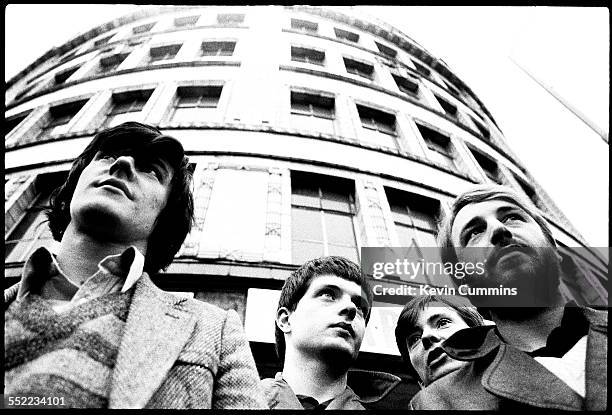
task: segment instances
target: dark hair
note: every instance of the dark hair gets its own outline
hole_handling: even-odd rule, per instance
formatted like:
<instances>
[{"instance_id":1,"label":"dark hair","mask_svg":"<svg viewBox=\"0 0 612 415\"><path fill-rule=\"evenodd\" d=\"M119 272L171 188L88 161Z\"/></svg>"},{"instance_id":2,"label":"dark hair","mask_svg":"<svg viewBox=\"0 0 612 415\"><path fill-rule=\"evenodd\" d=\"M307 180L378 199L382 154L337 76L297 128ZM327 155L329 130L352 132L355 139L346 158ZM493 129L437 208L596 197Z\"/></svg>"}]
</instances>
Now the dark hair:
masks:
<instances>
[{"instance_id":1,"label":"dark hair","mask_svg":"<svg viewBox=\"0 0 612 415\"><path fill-rule=\"evenodd\" d=\"M190 230L194 220L193 196L191 190L192 174L188 167L188 160L179 141L169 136L163 135L160 130L152 126L136 122L127 122L99 132L80 155L74 160L65 183L53 191L50 200L50 207L47 213L50 229L54 239L60 242L70 221L70 204L81 173L99 151L109 154L158 155L169 163L174 171L167 203L157 219L154 229L149 237L144 268L150 274L165 268L170 264Z\"/></svg>"},{"instance_id":2,"label":"dark hair","mask_svg":"<svg viewBox=\"0 0 612 415\"><path fill-rule=\"evenodd\" d=\"M329 274L357 283L362 289L370 306L370 309L365 317L366 325L369 320L372 303L373 294L370 285L357 264L343 257L337 256L327 256L308 261L293 272L285 281L281 292L277 310L284 307L291 311L295 310L299 301L304 295L308 289L313 279L319 276ZM284 362L285 348L284 334L275 323L275 330L276 352L281 362Z\"/></svg>"},{"instance_id":3,"label":"dark hair","mask_svg":"<svg viewBox=\"0 0 612 415\"><path fill-rule=\"evenodd\" d=\"M395 335L396 343L403 360L407 365L409 374L418 379L419 377L410 360L409 352L406 343L406 338L413 330L417 323L420 314L431 302L440 302L447 305L458 313L458 314L470 328L484 325L483 317L478 313L475 307L471 306L467 303L461 304L458 298L433 295L425 295L412 298L404 307L398 319L395 330Z\"/></svg>"},{"instance_id":4,"label":"dark hair","mask_svg":"<svg viewBox=\"0 0 612 415\"><path fill-rule=\"evenodd\" d=\"M452 240L452 227L455 219L459 211L465 206L491 200L502 200L513 204L521 208L537 222L545 236L550 242L552 246L556 246L556 242L546 221L531 205L526 199L518 194L512 189L506 186L496 185L479 185L463 193L456 197L451 206L449 213L441 217L437 241L440 248L442 262L448 262L455 263L458 261Z\"/></svg>"}]
</instances>

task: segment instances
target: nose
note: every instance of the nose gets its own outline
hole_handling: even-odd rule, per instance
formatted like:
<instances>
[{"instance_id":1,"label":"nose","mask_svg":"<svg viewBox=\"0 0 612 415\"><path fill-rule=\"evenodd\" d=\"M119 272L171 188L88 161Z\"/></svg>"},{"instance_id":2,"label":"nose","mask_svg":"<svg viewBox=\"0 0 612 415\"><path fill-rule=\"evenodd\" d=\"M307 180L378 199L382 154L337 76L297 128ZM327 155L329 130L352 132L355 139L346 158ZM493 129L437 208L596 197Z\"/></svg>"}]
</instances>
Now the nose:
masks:
<instances>
[{"instance_id":1,"label":"nose","mask_svg":"<svg viewBox=\"0 0 612 415\"><path fill-rule=\"evenodd\" d=\"M442 340L437 331L429 328L424 328L423 332L421 336L421 341L425 350L429 349L433 346L438 343Z\"/></svg>"},{"instance_id":2,"label":"nose","mask_svg":"<svg viewBox=\"0 0 612 415\"><path fill-rule=\"evenodd\" d=\"M509 229L501 222L496 219L491 226L491 230L490 239L491 245L496 246L503 246L507 244L511 241L513 236Z\"/></svg>"},{"instance_id":3,"label":"nose","mask_svg":"<svg viewBox=\"0 0 612 415\"><path fill-rule=\"evenodd\" d=\"M119 175L123 174L128 179L132 179L135 173L135 161L133 157L127 155L123 155L116 158L109 168L109 174L114 175Z\"/></svg>"},{"instance_id":4,"label":"nose","mask_svg":"<svg viewBox=\"0 0 612 415\"><path fill-rule=\"evenodd\" d=\"M348 295L345 295L342 300L341 303L341 308L342 306L340 313L342 315L347 315L349 318L349 320L353 320L355 317L357 312L357 308L356 306Z\"/></svg>"}]
</instances>

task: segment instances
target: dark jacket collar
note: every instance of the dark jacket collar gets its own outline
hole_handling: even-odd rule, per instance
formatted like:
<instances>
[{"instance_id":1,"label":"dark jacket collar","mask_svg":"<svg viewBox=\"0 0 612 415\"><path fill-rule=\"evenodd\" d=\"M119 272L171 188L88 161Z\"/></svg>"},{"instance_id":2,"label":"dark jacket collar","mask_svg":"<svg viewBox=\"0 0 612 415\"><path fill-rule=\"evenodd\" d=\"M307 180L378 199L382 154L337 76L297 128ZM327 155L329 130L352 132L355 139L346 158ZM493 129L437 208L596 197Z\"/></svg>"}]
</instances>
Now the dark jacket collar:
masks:
<instances>
[{"instance_id":1,"label":"dark jacket collar","mask_svg":"<svg viewBox=\"0 0 612 415\"><path fill-rule=\"evenodd\" d=\"M527 354L505 343L494 326L484 326L460 330L444 342L442 346L449 356L458 360L471 361L488 356L492 361L482 375L482 386L490 392L502 397L538 407L571 410L589 409L594 410L606 409L607 391L607 312L586 308L578 308L589 323L589 337L587 345L585 368L586 396L584 400L562 381Z\"/></svg>"},{"instance_id":2,"label":"dark jacket collar","mask_svg":"<svg viewBox=\"0 0 612 415\"><path fill-rule=\"evenodd\" d=\"M326 409L363 409L362 404L374 403L384 398L396 385L400 383L401 379L394 375L382 372L359 370L349 370L347 377L347 386L344 392L335 398ZM302 407L300 402L291 388L282 378L282 373L278 372L274 379L264 379L262 383L268 404L271 409L298 409Z\"/></svg>"}]
</instances>

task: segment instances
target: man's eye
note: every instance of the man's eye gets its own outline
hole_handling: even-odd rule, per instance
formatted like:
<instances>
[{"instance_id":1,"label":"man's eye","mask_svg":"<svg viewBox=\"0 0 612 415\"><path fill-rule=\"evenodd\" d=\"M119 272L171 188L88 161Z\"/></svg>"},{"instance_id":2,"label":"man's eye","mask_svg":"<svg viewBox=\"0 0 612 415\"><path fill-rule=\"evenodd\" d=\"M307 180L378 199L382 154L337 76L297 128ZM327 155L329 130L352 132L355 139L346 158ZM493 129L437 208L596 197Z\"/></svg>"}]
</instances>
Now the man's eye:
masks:
<instances>
[{"instance_id":1,"label":"man's eye","mask_svg":"<svg viewBox=\"0 0 612 415\"><path fill-rule=\"evenodd\" d=\"M163 174L160 168L160 167L153 163L143 163L140 168L143 172L148 173L154 176L159 180L161 181L163 177Z\"/></svg>"},{"instance_id":2,"label":"man's eye","mask_svg":"<svg viewBox=\"0 0 612 415\"><path fill-rule=\"evenodd\" d=\"M504 223L517 220L517 221L521 221L522 219L522 218L519 214L515 213L510 213L503 218L502 221Z\"/></svg>"},{"instance_id":3,"label":"man's eye","mask_svg":"<svg viewBox=\"0 0 612 415\"><path fill-rule=\"evenodd\" d=\"M473 239L476 236L482 232L482 228L480 227L474 227L465 233L465 241L466 243Z\"/></svg>"},{"instance_id":4,"label":"man's eye","mask_svg":"<svg viewBox=\"0 0 612 415\"><path fill-rule=\"evenodd\" d=\"M334 294L333 290L323 290L320 292L320 296L329 299L335 299L335 292Z\"/></svg>"},{"instance_id":5,"label":"man's eye","mask_svg":"<svg viewBox=\"0 0 612 415\"><path fill-rule=\"evenodd\" d=\"M412 349L418 342L421 338L421 335L419 334L413 334L407 338L407 344L410 349Z\"/></svg>"},{"instance_id":6,"label":"man's eye","mask_svg":"<svg viewBox=\"0 0 612 415\"><path fill-rule=\"evenodd\" d=\"M440 318L436 324L437 328L442 328L448 326L448 325L453 322L450 319L446 318Z\"/></svg>"}]
</instances>

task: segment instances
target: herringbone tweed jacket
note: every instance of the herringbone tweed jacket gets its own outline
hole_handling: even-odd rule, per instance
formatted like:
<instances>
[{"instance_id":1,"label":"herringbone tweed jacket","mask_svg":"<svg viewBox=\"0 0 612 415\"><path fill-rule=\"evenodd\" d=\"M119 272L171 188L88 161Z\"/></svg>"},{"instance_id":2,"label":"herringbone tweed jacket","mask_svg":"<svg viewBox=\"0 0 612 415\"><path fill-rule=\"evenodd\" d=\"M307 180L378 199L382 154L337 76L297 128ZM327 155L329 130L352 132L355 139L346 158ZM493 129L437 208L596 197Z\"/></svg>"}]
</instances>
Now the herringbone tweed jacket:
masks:
<instances>
[{"instance_id":1,"label":"herringbone tweed jacket","mask_svg":"<svg viewBox=\"0 0 612 415\"><path fill-rule=\"evenodd\" d=\"M109 408L142 408L146 407L179 408L266 408L254 360L238 316L234 310L225 311L213 305L191 299L180 298L170 293L162 291L153 284L145 272L136 284L112 376L109 400ZM16 298L18 284L5 290L5 309Z\"/></svg>"}]
</instances>

